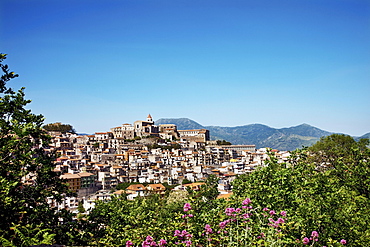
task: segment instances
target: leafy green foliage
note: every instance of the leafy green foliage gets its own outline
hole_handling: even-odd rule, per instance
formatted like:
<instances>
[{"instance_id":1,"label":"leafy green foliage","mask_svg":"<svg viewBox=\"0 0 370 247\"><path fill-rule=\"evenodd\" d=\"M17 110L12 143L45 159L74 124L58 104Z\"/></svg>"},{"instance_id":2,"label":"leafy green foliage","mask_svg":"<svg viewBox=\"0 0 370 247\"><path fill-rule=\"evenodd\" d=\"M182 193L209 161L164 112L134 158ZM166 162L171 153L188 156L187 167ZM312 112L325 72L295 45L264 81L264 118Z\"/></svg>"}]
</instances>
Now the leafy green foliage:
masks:
<instances>
[{"instance_id":1,"label":"leafy green foliage","mask_svg":"<svg viewBox=\"0 0 370 247\"><path fill-rule=\"evenodd\" d=\"M155 237L167 236L173 234L169 229L176 226L175 217L179 217L178 213L182 206L175 203L168 205L165 200L161 200L157 195L153 195L147 198L139 198L133 201L129 201L122 197L115 197L109 202L98 202L96 206L89 215L89 221L91 223L87 226L90 233L92 233L92 244L100 244L120 246L124 245L127 240L140 241L148 235Z\"/></svg>"},{"instance_id":2,"label":"leafy green foliage","mask_svg":"<svg viewBox=\"0 0 370 247\"><path fill-rule=\"evenodd\" d=\"M3 74L0 81L0 179L1 183L0 188L0 236L4 239L10 241L13 245L22 246L27 245L20 237L22 231L30 226L36 226L41 227L40 230L47 229L57 229L59 224L59 217L64 218L62 212L58 212L50 208L47 202L47 198L52 198L56 201L60 201L67 188L53 171L53 164L54 156L48 155L43 151L49 142L49 138L44 132L41 127L43 122L43 116L33 114L24 107L31 101L25 99L24 88L16 91L6 85L6 83L19 76L9 71L8 66L3 64L3 60L6 58L6 54L0 54L0 64ZM11 231L11 229L17 229L17 231Z\"/></svg>"},{"instance_id":3,"label":"leafy green foliage","mask_svg":"<svg viewBox=\"0 0 370 247\"><path fill-rule=\"evenodd\" d=\"M284 209L292 213L291 218L295 223L294 237L299 239L314 230L318 231L322 237L319 244L327 245L324 240L345 238L348 242L358 246L363 246L370 237L370 232L367 227L370 218L368 214L370 207L369 189L370 165L370 154L363 142L355 142L351 137L340 135L334 135L324 138L308 150L295 151L288 163L279 164L272 154L267 166L251 174L240 176L234 183L234 190L237 196L248 196L254 201L280 210Z\"/></svg>"},{"instance_id":4,"label":"leafy green foliage","mask_svg":"<svg viewBox=\"0 0 370 247\"><path fill-rule=\"evenodd\" d=\"M54 240L55 234L50 234L51 230L43 228L42 225L38 226L28 225L24 226L16 225L10 228L10 230L14 232L14 236L16 236L17 237L10 239L12 240L5 239L4 237L0 237L0 243L4 246L11 246L13 247L21 245L22 246L27 246L44 244L48 244L48 245L52 244Z\"/></svg>"},{"instance_id":5,"label":"leafy green foliage","mask_svg":"<svg viewBox=\"0 0 370 247\"><path fill-rule=\"evenodd\" d=\"M55 123L52 123L44 125L43 128L48 131L56 131L64 133L68 132L71 133L76 133L72 125L67 124L63 124L59 122Z\"/></svg>"},{"instance_id":6,"label":"leafy green foliage","mask_svg":"<svg viewBox=\"0 0 370 247\"><path fill-rule=\"evenodd\" d=\"M182 182L182 184L188 184L193 183L191 181L186 178L184 178Z\"/></svg>"},{"instance_id":7,"label":"leafy green foliage","mask_svg":"<svg viewBox=\"0 0 370 247\"><path fill-rule=\"evenodd\" d=\"M165 145L154 144L152 145L148 145L146 146L150 149L155 149L159 148L163 150L181 149L181 145L177 143L173 144Z\"/></svg>"},{"instance_id":8,"label":"leafy green foliage","mask_svg":"<svg viewBox=\"0 0 370 247\"><path fill-rule=\"evenodd\" d=\"M84 207L83 208L83 203L80 201L79 201L77 209L79 213L85 213L86 211Z\"/></svg>"},{"instance_id":9,"label":"leafy green foliage","mask_svg":"<svg viewBox=\"0 0 370 247\"><path fill-rule=\"evenodd\" d=\"M225 140L218 140L216 141L217 145L231 145L231 142L229 142Z\"/></svg>"},{"instance_id":10,"label":"leafy green foliage","mask_svg":"<svg viewBox=\"0 0 370 247\"><path fill-rule=\"evenodd\" d=\"M205 185L202 185L202 187L199 193L204 199L209 200L214 200L219 195L218 188L218 180L217 176L213 175L210 175L207 179Z\"/></svg>"},{"instance_id":11,"label":"leafy green foliage","mask_svg":"<svg viewBox=\"0 0 370 247\"><path fill-rule=\"evenodd\" d=\"M250 200L242 200L238 198L233 198L229 201L208 199L204 197L206 186L198 192L193 190L189 194L185 191L173 192L168 198L160 198L156 195L131 201L127 201L124 197L114 197L110 202L99 202L95 209L90 213L89 218L90 235L94 237L90 243L94 245L98 244L112 246L124 246L129 240L136 246L146 243L161 240L165 240L169 246L179 245L184 246L275 246L281 246L296 241L290 237L289 232L292 225L286 220L286 214L277 214L267 217L268 213L259 208L255 208ZM209 184L213 183L212 178ZM172 199L177 196L177 200ZM180 193L182 197L178 197Z\"/></svg>"}]
</instances>

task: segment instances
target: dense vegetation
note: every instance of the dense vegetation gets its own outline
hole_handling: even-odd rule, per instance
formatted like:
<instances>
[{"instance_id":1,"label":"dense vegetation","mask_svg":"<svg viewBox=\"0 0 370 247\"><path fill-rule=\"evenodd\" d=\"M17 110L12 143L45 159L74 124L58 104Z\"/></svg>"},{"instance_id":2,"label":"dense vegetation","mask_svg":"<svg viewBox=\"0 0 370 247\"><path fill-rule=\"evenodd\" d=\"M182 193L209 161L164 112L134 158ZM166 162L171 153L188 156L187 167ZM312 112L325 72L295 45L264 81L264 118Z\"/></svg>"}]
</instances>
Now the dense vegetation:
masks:
<instances>
[{"instance_id":1,"label":"dense vegetation","mask_svg":"<svg viewBox=\"0 0 370 247\"><path fill-rule=\"evenodd\" d=\"M311 230L318 231L323 240L338 239L344 238L353 246L364 246L370 238L370 231L367 225L370 221L368 213L370 209L370 168L368 140L354 141L352 137L335 134L324 138L308 149L296 151L288 162L279 164L273 156L268 163L268 166L250 175L242 175L234 182L234 190L237 196L247 196L260 205L290 212L290 220L295 223L291 233L296 237Z\"/></svg>"},{"instance_id":2,"label":"dense vegetation","mask_svg":"<svg viewBox=\"0 0 370 247\"><path fill-rule=\"evenodd\" d=\"M0 242L2 246L27 246L44 243L53 243L69 245L134 246L299 246L307 245L328 246L338 246L346 244L350 246L367 246L370 238L370 159L369 140L355 141L352 137L336 134L324 137L312 147L295 151L287 162L281 163L271 154L266 166L252 173L239 176L233 183L234 194L229 200L217 199L217 177L210 176L200 191L169 191L164 195L152 195L132 201L127 201L125 195L113 197L111 201L98 201L95 208L86 214L82 214L84 210L79 207L81 213L74 221L66 210L56 210L47 206L47 198L51 197L57 201L67 194L66 188L53 171L53 156L45 154L44 149L49 141L42 128L42 116L33 114L24 108L30 101L24 99L23 89L16 92L12 89L7 87L6 83L17 75L9 71L7 66L2 64L6 55L0 54L0 64L4 74L0 82L0 219Z\"/></svg>"},{"instance_id":3,"label":"dense vegetation","mask_svg":"<svg viewBox=\"0 0 370 247\"><path fill-rule=\"evenodd\" d=\"M6 56L5 54L0 54L0 64L3 74L0 81L0 203L0 245L28 246L37 243L50 243L54 241L64 241L58 237L66 238L64 234L70 227L68 222L72 222L72 215L65 210L57 211L48 205L47 198L52 198L56 201L60 201L67 192L67 188L53 171L53 164L54 156L45 154L44 150L49 140L42 129L43 116L33 114L24 107L31 101L25 99L24 88L16 91L6 85L12 79L18 77L14 72L10 72L8 66L2 63ZM65 224L59 223L61 218Z\"/></svg>"},{"instance_id":4,"label":"dense vegetation","mask_svg":"<svg viewBox=\"0 0 370 247\"><path fill-rule=\"evenodd\" d=\"M63 124L59 122L55 123L52 123L44 125L43 128L48 131L55 131L65 133L67 132L72 133L76 133L72 125L68 124Z\"/></svg>"}]
</instances>

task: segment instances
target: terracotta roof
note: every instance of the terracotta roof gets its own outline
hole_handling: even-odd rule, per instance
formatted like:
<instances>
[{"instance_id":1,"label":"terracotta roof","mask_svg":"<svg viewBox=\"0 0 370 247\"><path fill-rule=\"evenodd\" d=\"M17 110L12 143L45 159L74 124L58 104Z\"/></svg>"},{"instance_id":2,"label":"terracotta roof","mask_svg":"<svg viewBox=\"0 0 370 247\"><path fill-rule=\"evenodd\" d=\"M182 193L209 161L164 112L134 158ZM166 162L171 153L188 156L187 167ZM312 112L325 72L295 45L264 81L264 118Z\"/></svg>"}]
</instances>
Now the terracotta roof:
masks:
<instances>
[{"instance_id":1,"label":"terracotta roof","mask_svg":"<svg viewBox=\"0 0 370 247\"><path fill-rule=\"evenodd\" d=\"M125 189L127 190L131 190L135 191L142 190L146 190L146 188L141 184L133 184L131 185Z\"/></svg>"},{"instance_id":2,"label":"terracotta roof","mask_svg":"<svg viewBox=\"0 0 370 247\"><path fill-rule=\"evenodd\" d=\"M193 187L191 188L203 185L205 185L205 183L203 182L195 182L197 183L184 184L183 186L189 187Z\"/></svg>"},{"instance_id":3,"label":"terracotta roof","mask_svg":"<svg viewBox=\"0 0 370 247\"><path fill-rule=\"evenodd\" d=\"M232 172L227 173L229 174L224 174L224 176L227 176L225 177L230 176L236 176L236 174Z\"/></svg>"},{"instance_id":4,"label":"terracotta roof","mask_svg":"<svg viewBox=\"0 0 370 247\"><path fill-rule=\"evenodd\" d=\"M80 176L76 174L66 173L60 176L61 179L73 179L80 178Z\"/></svg>"},{"instance_id":5,"label":"terracotta roof","mask_svg":"<svg viewBox=\"0 0 370 247\"><path fill-rule=\"evenodd\" d=\"M120 190L113 192L113 194L120 195L125 193L125 190Z\"/></svg>"},{"instance_id":6,"label":"terracotta roof","mask_svg":"<svg viewBox=\"0 0 370 247\"><path fill-rule=\"evenodd\" d=\"M154 190L162 190L160 191L165 190L166 190L165 186L161 184L150 184L147 186Z\"/></svg>"},{"instance_id":7,"label":"terracotta roof","mask_svg":"<svg viewBox=\"0 0 370 247\"><path fill-rule=\"evenodd\" d=\"M83 172L76 174L81 177L87 177L95 175L94 174L86 172Z\"/></svg>"}]
</instances>

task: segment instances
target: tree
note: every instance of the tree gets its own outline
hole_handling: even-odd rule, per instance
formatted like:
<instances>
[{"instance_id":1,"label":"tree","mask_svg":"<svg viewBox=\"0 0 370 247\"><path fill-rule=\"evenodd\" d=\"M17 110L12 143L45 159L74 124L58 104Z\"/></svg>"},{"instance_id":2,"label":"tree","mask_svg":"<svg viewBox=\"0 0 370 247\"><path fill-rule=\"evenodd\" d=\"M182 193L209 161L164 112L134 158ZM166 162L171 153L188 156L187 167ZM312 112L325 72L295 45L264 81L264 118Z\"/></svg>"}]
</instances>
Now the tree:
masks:
<instances>
[{"instance_id":1,"label":"tree","mask_svg":"<svg viewBox=\"0 0 370 247\"><path fill-rule=\"evenodd\" d=\"M2 239L8 240L15 245L22 246L26 241L21 239L22 234L18 233L22 229L37 229L51 231L58 231L60 223L59 217L64 218L65 223L69 215L63 211L58 212L50 207L46 200L51 197L56 201L60 201L64 193L68 192L67 188L53 170L53 164L54 156L48 155L44 152L44 148L48 146L49 138L42 129L43 119L43 115L36 115L24 107L31 101L25 99L24 87L17 91L15 91L6 84L11 80L19 76L13 72L10 72L8 66L2 63L6 58L6 54L0 54L0 64L3 74L0 81L0 189L0 235ZM40 239L44 234L40 234ZM36 237L36 233L32 233ZM17 231L11 229L18 229Z\"/></svg>"},{"instance_id":2,"label":"tree","mask_svg":"<svg viewBox=\"0 0 370 247\"><path fill-rule=\"evenodd\" d=\"M370 150L367 146L369 143L369 139L360 139L357 143L351 136L340 134L334 134L329 136L323 137L314 145L308 148L309 154L308 161L316 164L314 165L324 167L321 169L330 169L332 174L333 174L343 180L348 186L351 182L350 187L358 191L370 200L370 166L369 164Z\"/></svg>"},{"instance_id":3,"label":"tree","mask_svg":"<svg viewBox=\"0 0 370 247\"><path fill-rule=\"evenodd\" d=\"M219 180L217 176L212 174L211 176L210 174L205 183L206 184L201 186L200 194L204 199L209 200L214 200L219 195L218 186L218 180Z\"/></svg>"},{"instance_id":4,"label":"tree","mask_svg":"<svg viewBox=\"0 0 370 247\"><path fill-rule=\"evenodd\" d=\"M319 165L323 164L327 166L335 166L338 162L342 162L349 163L353 158L353 150L357 149L362 152L366 151L369 143L369 139L361 139L357 142L350 136L342 134L331 134L333 135L322 137L317 143L307 149L311 154L310 159Z\"/></svg>"},{"instance_id":5,"label":"tree","mask_svg":"<svg viewBox=\"0 0 370 247\"><path fill-rule=\"evenodd\" d=\"M216 141L217 145L231 145L231 142L229 142L225 140L218 140Z\"/></svg>"},{"instance_id":6,"label":"tree","mask_svg":"<svg viewBox=\"0 0 370 247\"><path fill-rule=\"evenodd\" d=\"M193 182L191 181L186 178L184 178L182 182L182 184L189 184Z\"/></svg>"},{"instance_id":7,"label":"tree","mask_svg":"<svg viewBox=\"0 0 370 247\"><path fill-rule=\"evenodd\" d=\"M262 208L267 207L290 212L289 217L294 222L293 227L294 237L300 239L313 231L317 231L320 235L319 244L330 245L327 241L331 239L335 240L346 239L352 246L363 246L367 244L370 236L370 231L367 226L370 219L369 213L370 207L370 152L363 141L357 142L351 137L336 134L323 138L311 148L293 152L288 162L282 164L271 154L266 166L252 173L239 176L233 183L233 190L236 196L249 197Z\"/></svg>"},{"instance_id":8,"label":"tree","mask_svg":"<svg viewBox=\"0 0 370 247\"><path fill-rule=\"evenodd\" d=\"M85 213L86 211L83 205L83 202L81 201L79 201L77 209L79 213Z\"/></svg>"},{"instance_id":9,"label":"tree","mask_svg":"<svg viewBox=\"0 0 370 247\"><path fill-rule=\"evenodd\" d=\"M66 132L75 134L76 132L73 127L72 125L68 124L63 124L59 122L55 123L52 123L44 125L43 128L48 131L56 131L64 133L66 133Z\"/></svg>"}]
</instances>

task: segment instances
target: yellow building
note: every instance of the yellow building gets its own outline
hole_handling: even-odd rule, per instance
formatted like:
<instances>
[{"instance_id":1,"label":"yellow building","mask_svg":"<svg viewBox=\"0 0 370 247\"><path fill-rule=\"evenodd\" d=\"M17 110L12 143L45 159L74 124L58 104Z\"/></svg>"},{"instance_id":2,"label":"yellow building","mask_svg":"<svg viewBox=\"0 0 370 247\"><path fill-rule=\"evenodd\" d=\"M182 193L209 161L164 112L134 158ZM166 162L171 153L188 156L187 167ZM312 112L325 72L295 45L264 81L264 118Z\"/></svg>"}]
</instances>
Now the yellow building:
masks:
<instances>
[{"instance_id":1,"label":"yellow building","mask_svg":"<svg viewBox=\"0 0 370 247\"><path fill-rule=\"evenodd\" d=\"M66 173L62 175L61 176L60 178L64 180L68 186L69 189L74 192L78 192L78 191L81 187L81 177L78 175L76 174Z\"/></svg>"}]
</instances>

